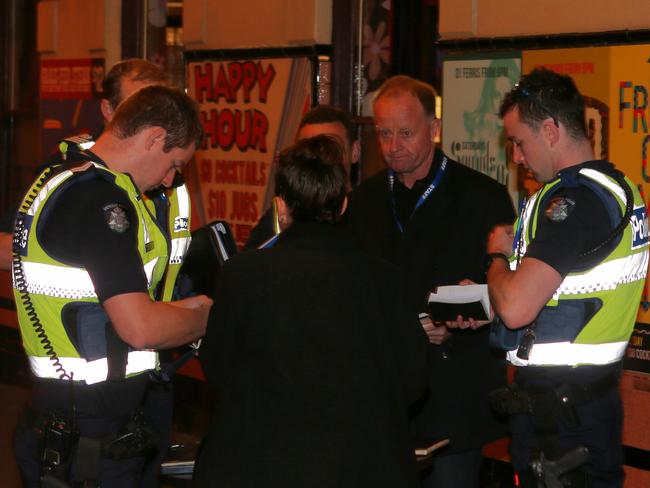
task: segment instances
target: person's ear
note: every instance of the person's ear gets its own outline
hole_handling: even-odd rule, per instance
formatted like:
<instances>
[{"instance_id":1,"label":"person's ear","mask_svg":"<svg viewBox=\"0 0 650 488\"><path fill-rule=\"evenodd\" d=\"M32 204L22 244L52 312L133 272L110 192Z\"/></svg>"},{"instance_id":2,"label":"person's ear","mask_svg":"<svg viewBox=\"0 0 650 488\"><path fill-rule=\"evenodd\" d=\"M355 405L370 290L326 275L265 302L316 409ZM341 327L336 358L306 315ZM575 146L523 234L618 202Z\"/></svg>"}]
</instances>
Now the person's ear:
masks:
<instances>
[{"instance_id":1,"label":"person's ear","mask_svg":"<svg viewBox=\"0 0 650 488\"><path fill-rule=\"evenodd\" d=\"M100 107L103 118L106 124L108 124L112 119L115 111L111 105L110 101L107 99L101 99L100 103Z\"/></svg>"},{"instance_id":2,"label":"person's ear","mask_svg":"<svg viewBox=\"0 0 650 488\"><path fill-rule=\"evenodd\" d=\"M145 133L145 146L147 150L157 147L164 148L167 131L163 128L158 126L155 126L144 129Z\"/></svg>"},{"instance_id":3,"label":"person's ear","mask_svg":"<svg viewBox=\"0 0 650 488\"><path fill-rule=\"evenodd\" d=\"M439 137L440 136L441 128L441 120L437 118L433 117L430 123L430 135L431 141L435 142Z\"/></svg>"},{"instance_id":4,"label":"person's ear","mask_svg":"<svg viewBox=\"0 0 650 488\"><path fill-rule=\"evenodd\" d=\"M560 135L560 131L559 127L555 125L555 122L549 118L542 122L542 129L544 137L548 143L551 147L555 145L559 141Z\"/></svg>"},{"instance_id":5,"label":"person's ear","mask_svg":"<svg viewBox=\"0 0 650 488\"><path fill-rule=\"evenodd\" d=\"M279 196L275 196L274 200L277 211L277 215L279 230L283 231L291 225L292 219L290 211L288 206L284 200Z\"/></svg>"},{"instance_id":6,"label":"person's ear","mask_svg":"<svg viewBox=\"0 0 650 488\"><path fill-rule=\"evenodd\" d=\"M347 209L348 205L348 198L349 197L345 196L343 202L341 206L340 215L343 215Z\"/></svg>"},{"instance_id":7,"label":"person's ear","mask_svg":"<svg viewBox=\"0 0 650 488\"><path fill-rule=\"evenodd\" d=\"M349 161L353 164L358 163L360 158L360 143L357 139L352 143L351 148L351 161Z\"/></svg>"}]
</instances>

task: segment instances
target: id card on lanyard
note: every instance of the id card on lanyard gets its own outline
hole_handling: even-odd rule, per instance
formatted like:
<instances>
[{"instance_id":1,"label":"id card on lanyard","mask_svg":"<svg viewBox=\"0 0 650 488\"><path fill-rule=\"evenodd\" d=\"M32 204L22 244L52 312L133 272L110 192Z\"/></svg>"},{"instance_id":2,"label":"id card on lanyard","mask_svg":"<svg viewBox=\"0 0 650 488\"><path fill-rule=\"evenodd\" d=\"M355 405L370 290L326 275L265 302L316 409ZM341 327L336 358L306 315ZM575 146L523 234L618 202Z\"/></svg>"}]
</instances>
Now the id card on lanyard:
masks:
<instances>
[{"instance_id":1,"label":"id card on lanyard","mask_svg":"<svg viewBox=\"0 0 650 488\"><path fill-rule=\"evenodd\" d=\"M447 157L445 156L440 164L432 181L419 198L409 218L410 219L414 215L418 208L422 206L440 183L445 173L448 161ZM389 185L392 202L392 209L395 222L400 232L404 234L404 229L397 212L395 196L394 192L395 172L389 169L388 174Z\"/></svg>"}]
</instances>

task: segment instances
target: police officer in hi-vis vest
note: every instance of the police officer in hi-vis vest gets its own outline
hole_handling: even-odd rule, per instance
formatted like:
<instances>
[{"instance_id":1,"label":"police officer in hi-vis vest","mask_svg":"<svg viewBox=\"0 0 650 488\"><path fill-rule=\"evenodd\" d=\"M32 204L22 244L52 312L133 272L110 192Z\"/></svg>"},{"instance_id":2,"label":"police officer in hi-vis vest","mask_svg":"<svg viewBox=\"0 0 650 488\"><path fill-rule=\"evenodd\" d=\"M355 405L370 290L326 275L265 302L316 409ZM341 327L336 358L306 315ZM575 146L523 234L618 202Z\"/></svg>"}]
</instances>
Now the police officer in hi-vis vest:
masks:
<instances>
[{"instance_id":1,"label":"police officer in hi-vis vest","mask_svg":"<svg viewBox=\"0 0 650 488\"><path fill-rule=\"evenodd\" d=\"M648 264L647 212L636 186L609 162L596 159L586 130L584 100L570 77L539 68L526 75L504 99L500 111L508 141L512 143L514 161L530 171L543 186L523 205L516 225L495 227L486 244L490 259L487 274L490 297L498 319L493 326L493 337L507 352L508 359L516 368L516 377L509 389L493 392L494 407L511 415L512 440L511 456L521 486L559 486L620 487L623 482L621 434L623 416L618 384L623 356L634 325Z\"/></svg>"},{"instance_id":2,"label":"police officer in hi-vis vest","mask_svg":"<svg viewBox=\"0 0 650 488\"><path fill-rule=\"evenodd\" d=\"M144 199L159 223L166 228L176 252L170 256L169 268L165 276L164 284L159 289L159 297L168 300L173 296L185 295L189 293L179 294L177 290L189 290L191 283L185 275L180 279L175 293L175 283L190 241L190 201L188 191L179 172L172 186L168 188L159 187L146 193ZM141 88L152 85L168 85L168 76L158 66L144 59L132 58L117 63L109 71L102 82L102 98L100 104L100 108L105 127L111 121L117 107L122 101ZM148 459L148 465L142 480L142 488L158 487L158 475L160 464L166 455L170 444L172 425L173 397L172 384L167 375L158 375L161 381L151 382L145 402L144 418L155 427L158 439L158 449ZM69 137L59 142L56 152L49 156L38 172L46 167L58 164L72 165L87 161L89 157L87 151L94 145L96 137L85 133ZM13 227L13 219L18 205L7 213L0 226L0 269L11 269L11 231Z\"/></svg>"},{"instance_id":3,"label":"police officer in hi-vis vest","mask_svg":"<svg viewBox=\"0 0 650 488\"><path fill-rule=\"evenodd\" d=\"M142 419L140 410L149 381L149 372L158 368L157 350L185 344L203 336L211 300L203 295L170 302L170 293L159 293L167 287L170 265L184 252L189 236L170 236L156 219L142 194L161 185L168 188L193 155L203 133L195 103L182 92L163 86L150 86L137 91L118 107L109 125L88 154L88 160L77 165L46 169L31 187L19 209L15 227L13 283L23 344L35 377L29 411L16 433L14 449L27 486L57 486L52 477L71 484L85 482L87 486L139 487L141 471L154 443L153 434ZM176 229L187 229L187 219L182 209L174 209Z\"/></svg>"}]
</instances>

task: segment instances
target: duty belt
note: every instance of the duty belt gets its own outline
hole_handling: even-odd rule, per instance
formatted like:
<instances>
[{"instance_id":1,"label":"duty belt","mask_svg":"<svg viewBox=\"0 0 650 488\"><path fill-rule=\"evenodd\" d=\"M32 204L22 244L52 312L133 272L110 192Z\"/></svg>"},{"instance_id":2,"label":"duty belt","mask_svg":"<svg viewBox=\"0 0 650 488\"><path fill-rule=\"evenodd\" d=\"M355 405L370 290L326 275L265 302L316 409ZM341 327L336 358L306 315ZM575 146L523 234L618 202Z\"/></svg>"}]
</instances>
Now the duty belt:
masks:
<instances>
[{"instance_id":1,"label":"duty belt","mask_svg":"<svg viewBox=\"0 0 650 488\"><path fill-rule=\"evenodd\" d=\"M516 379L514 383L490 393L490 404L496 412L509 415L520 413L538 413L549 410L556 411L558 407L570 423L575 423L576 419L574 408L578 406L586 404L603 396L618 385L618 373L610 373L602 378L586 384L561 383L556 386L541 386L526 384L522 385Z\"/></svg>"}]
</instances>

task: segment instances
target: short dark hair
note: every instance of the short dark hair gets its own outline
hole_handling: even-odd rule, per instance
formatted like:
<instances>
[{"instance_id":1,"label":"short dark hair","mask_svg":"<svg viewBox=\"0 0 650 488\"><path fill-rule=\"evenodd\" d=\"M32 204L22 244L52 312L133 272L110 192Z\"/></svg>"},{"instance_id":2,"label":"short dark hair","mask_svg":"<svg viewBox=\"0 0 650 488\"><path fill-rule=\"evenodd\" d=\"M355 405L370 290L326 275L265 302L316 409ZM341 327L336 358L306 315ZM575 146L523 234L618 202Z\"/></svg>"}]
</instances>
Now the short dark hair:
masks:
<instances>
[{"instance_id":1,"label":"short dark hair","mask_svg":"<svg viewBox=\"0 0 650 488\"><path fill-rule=\"evenodd\" d=\"M174 148L187 148L192 142L199 146L203 135L202 127L199 116L197 103L182 91L162 85L150 85L136 92L117 107L115 114L108 126L107 130L112 132L122 139L130 137L149 127L162 127L168 132L165 140L164 151L167 152Z\"/></svg>"},{"instance_id":2,"label":"short dark hair","mask_svg":"<svg viewBox=\"0 0 650 488\"><path fill-rule=\"evenodd\" d=\"M426 115L436 117L436 91L431 85L406 75L397 75L386 80L379 88L375 96L373 104L376 104L378 100L384 97L394 96L403 93L409 93L418 99L424 110Z\"/></svg>"},{"instance_id":3,"label":"short dark hair","mask_svg":"<svg viewBox=\"0 0 650 488\"><path fill-rule=\"evenodd\" d=\"M338 123L343 126L348 137L347 143L351 145L356 138L354 132L352 118L349 113L339 108L329 105L318 105L305 114L301 120L299 127L300 130L307 125L330 123Z\"/></svg>"},{"instance_id":4,"label":"short dark hair","mask_svg":"<svg viewBox=\"0 0 650 488\"><path fill-rule=\"evenodd\" d=\"M542 67L533 69L530 73L524 76L504 98L501 104L499 114L501 118L516 107L518 108L520 120L536 130L542 121L550 117L558 127L560 122L564 125L569 135L575 139L584 139L588 137L585 120L585 103L573 80L570 76L560 74Z\"/></svg>"},{"instance_id":5,"label":"short dark hair","mask_svg":"<svg viewBox=\"0 0 650 488\"><path fill-rule=\"evenodd\" d=\"M108 73L102 82L103 98L107 99L114 110L121 102L121 84L124 78L128 78L134 81L140 81L149 82L153 84L165 85L169 83L167 74L156 65L146 60L137 58L132 58L120 62L114 65Z\"/></svg>"},{"instance_id":6,"label":"short dark hair","mask_svg":"<svg viewBox=\"0 0 650 488\"><path fill-rule=\"evenodd\" d=\"M287 205L292 218L296 221L311 221L333 223L339 219L342 206L347 194L347 175L342 161L343 155L341 145L334 138L324 135L320 135L301 140L284 150L279 157L279 163L275 178L275 194L283 199Z\"/></svg>"}]
</instances>

